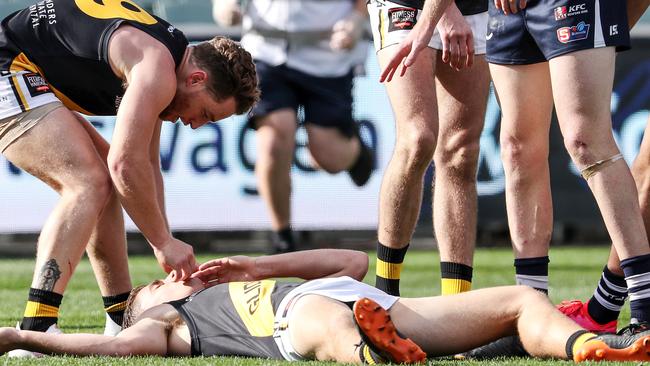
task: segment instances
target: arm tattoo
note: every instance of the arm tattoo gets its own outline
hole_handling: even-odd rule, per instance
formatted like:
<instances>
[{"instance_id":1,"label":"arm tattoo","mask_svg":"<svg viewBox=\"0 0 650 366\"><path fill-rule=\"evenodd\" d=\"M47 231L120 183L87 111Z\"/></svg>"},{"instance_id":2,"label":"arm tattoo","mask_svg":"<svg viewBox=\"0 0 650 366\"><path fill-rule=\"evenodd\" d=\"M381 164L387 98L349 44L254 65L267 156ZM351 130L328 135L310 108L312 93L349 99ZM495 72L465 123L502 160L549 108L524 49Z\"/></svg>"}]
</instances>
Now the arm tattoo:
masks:
<instances>
[{"instance_id":1,"label":"arm tattoo","mask_svg":"<svg viewBox=\"0 0 650 366\"><path fill-rule=\"evenodd\" d=\"M39 288L43 290L49 291L53 291L55 284L61 276L61 272L57 263L55 259L49 259L41 269L40 276Z\"/></svg>"}]
</instances>

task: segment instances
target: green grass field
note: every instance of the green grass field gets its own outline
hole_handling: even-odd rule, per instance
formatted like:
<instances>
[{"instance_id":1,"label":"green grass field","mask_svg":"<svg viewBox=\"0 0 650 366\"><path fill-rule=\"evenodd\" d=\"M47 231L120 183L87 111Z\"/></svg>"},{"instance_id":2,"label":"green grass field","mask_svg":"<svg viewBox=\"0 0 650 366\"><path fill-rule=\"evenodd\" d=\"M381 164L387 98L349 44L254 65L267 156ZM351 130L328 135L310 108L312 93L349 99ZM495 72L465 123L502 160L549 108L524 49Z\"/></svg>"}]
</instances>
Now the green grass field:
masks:
<instances>
[{"instance_id":1,"label":"green grass field","mask_svg":"<svg viewBox=\"0 0 650 366\"><path fill-rule=\"evenodd\" d=\"M593 292L608 254L608 247L558 247L552 249L550 271L550 296L555 303L563 299L587 299ZM61 308L59 326L66 332L81 332L102 333L104 317L100 294L88 263L85 259L79 266L69 286ZM237 358L184 358L168 359L157 357L116 359L99 357L89 358L57 357L35 360L14 360L3 356L0 360L3 364L76 365L167 365L172 364L195 365L279 365L287 363L280 361L256 360ZM0 286L2 297L0 304L0 326L13 326L21 318L33 270L33 261L24 259L0 259ZM438 255L433 251L411 251L407 256L402 276L402 295L411 297L432 295L440 293ZM514 274L512 254L509 249L486 248L478 250L475 257L474 288L514 284ZM130 264L134 284L144 283L163 276L154 259L150 257L131 257ZM433 365L526 365L571 364L563 361L541 361L529 359L500 359L492 362L452 361L429 361ZM626 307L618 325L624 325L629 319L629 311ZM374 266L373 259L366 282L374 283ZM199 260L217 257L201 255ZM324 364L316 361L303 364ZM374 258L374 253L369 253L370 257Z\"/></svg>"}]
</instances>

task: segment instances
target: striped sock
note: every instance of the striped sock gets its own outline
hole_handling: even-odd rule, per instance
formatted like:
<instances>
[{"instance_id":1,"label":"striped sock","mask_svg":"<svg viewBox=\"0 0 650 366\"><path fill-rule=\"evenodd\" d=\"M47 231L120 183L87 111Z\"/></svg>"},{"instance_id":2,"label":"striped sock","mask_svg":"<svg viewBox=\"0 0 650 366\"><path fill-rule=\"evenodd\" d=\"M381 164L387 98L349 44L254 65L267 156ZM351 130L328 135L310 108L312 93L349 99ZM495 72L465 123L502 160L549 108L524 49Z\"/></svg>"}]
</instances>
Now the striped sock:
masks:
<instances>
[{"instance_id":1,"label":"striped sock","mask_svg":"<svg viewBox=\"0 0 650 366\"><path fill-rule=\"evenodd\" d=\"M641 322L645 322L650 321L650 254L627 258L621 261L621 266L624 272L629 294L631 315L632 321Z\"/></svg>"},{"instance_id":2,"label":"striped sock","mask_svg":"<svg viewBox=\"0 0 650 366\"><path fill-rule=\"evenodd\" d=\"M548 256L542 257L515 259L514 263L516 274L516 284L529 286L548 295L548 265L550 261Z\"/></svg>"},{"instance_id":3,"label":"striped sock","mask_svg":"<svg viewBox=\"0 0 650 366\"><path fill-rule=\"evenodd\" d=\"M473 272L473 268L462 263L446 262L440 262L441 276L441 291L442 295L449 295L464 292L471 290L471 285Z\"/></svg>"},{"instance_id":4,"label":"striped sock","mask_svg":"<svg viewBox=\"0 0 650 366\"><path fill-rule=\"evenodd\" d=\"M123 319L124 311L126 307L126 303L129 296L130 292L125 293L111 296L103 296L104 309L109 316L116 324L121 326Z\"/></svg>"},{"instance_id":5,"label":"striped sock","mask_svg":"<svg viewBox=\"0 0 650 366\"><path fill-rule=\"evenodd\" d=\"M408 244L404 247L399 249L395 249L385 246L378 242L377 251L376 274L376 282L375 287L391 295L398 296L400 295L399 286L401 269L404 258L409 246Z\"/></svg>"},{"instance_id":6,"label":"striped sock","mask_svg":"<svg viewBox=\"0 0 650 366\"><path fill-rule=\"evenodd\" d=\"M566 347L565 348L568 360L573 360L575 353L588 341L598 336L585 330L578 330L569 337L566 343Z\"/></svg>"},{"instance_id":7,"label":"striped sock","mask_svg":"<svg viewBox=\"0 0 650 366\"><path fill-rule=\"evenodd\" d=\"M614 274L605 266L598 286L588 303L588 313L598 324L605 324L617 319L628 295L627 292L627 285L624 277Z\"/></svg>"},{"instance_id":8,"label":"striped sock","mask_svg":"<svg viewBox=\"0 0 650 366\"><path fill-rule=\"evenodd\" d=\"M355 345L358 347L358 355L362 363L371 365L388 363L381 355L380 355L371 348L366 342L362 340L359 344Z\"/></svg>"},{"instance_id":9,"label":"striped sock","mask_svg":"<svg viewBox=\"0 0 650 366\"><path fill-rule=\"evenodd\" d=\"M22 330L45 331L52 325L57 323L58 317L59 307L62 301L63 296L57 293L40 289L30 288L28 298L28 300L20 327Z\"/></svg>"}]
</instances>

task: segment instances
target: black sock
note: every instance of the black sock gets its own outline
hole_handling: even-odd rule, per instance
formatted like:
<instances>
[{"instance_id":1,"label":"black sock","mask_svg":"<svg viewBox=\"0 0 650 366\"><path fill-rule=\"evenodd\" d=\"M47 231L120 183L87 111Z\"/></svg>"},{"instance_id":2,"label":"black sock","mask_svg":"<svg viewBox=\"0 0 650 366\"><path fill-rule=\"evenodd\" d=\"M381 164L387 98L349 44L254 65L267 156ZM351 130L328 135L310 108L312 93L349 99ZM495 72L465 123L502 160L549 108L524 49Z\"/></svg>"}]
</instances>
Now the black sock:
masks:
<instances>
[{"instance_id":1,"label":"black sock","mask_svg":"<svg viewBox=\"0 0 650 366\"><path fill-rule=\"evenodd\" d=\"M45 331L52 325L57 323L58 317L59 307L62 301L63 295L53 292L34 288L30 288L28 298L28 300L20 327L22 330Z\"/></svg>"},{"instance_id":2,"label":"black sock","mask_svg":"<svg viewBox=\"0 0 650 366\"><path fill-rule=\"evenodd\" d=\"M543 293L548 294L548 265L550 261L548 256L542 257L515 259L514 263L516 274L516 283L519 285L524 285L529 286Z\"/></svg>"},{"instance_id":3,"label":"black sock","mask_svg":"<svg viewBox=\"0 0 650 366\"><path fill-rule=\"evenodd\" d=\"M572 334L568 339L566 343L565 348L566 353L569 360L573 360L575 352L586 342L595 337L597 335L589 332L589 331L581 329Z\"/></svg>"},{"instance_id":4,"label":"black sock","mask_svg":"<svg viewBox=\"0 0 650 366\"><path fill-rule=\"evenodd\" d=\"M404 247L399 249L395 249L385 246L378 242L377 249L376 276L376 282L375 287L391 295L398 296L400 295L399 284L402 265L404 258L409 246L408 244Z\"/></svg>"},{"instance_id":5,"label":"black sock","mask_svg":"<svg viewBox=\"0 0 650 366\"><path fill-rule=\"evenodd\" d=\"M650 292L647 291L650 286L650 254L625 259L621 261L621 266L624 272L629 294L630 302L631 317L632 321L642 322L646 322L650 321Z\"/></svg>"},{"instance_id":6,"label":"black sock","mask_svg":"<svg viewBox=\"0 0 650 366\"><path fill-rule=\"evenodd\" d=\"M598 286L588 303L588 312L594 321L600 324L605 324L618 319L618 317L627 297L627 285L624 277L613 273L605 266Z\"/></svg>"},{"instance_id":7,"label":"black sock","mask_svg":"<svg viewBox=\"0 0 650 366\"><path fill-rule=\"evenodd\" d=\"M111 319L117 324L121 326L123 321L124 311L126 307L126 303L130 293L130 291L125 293L116 295L102 297L104 306L104 309Z\"/></svg>"}]
</instances>

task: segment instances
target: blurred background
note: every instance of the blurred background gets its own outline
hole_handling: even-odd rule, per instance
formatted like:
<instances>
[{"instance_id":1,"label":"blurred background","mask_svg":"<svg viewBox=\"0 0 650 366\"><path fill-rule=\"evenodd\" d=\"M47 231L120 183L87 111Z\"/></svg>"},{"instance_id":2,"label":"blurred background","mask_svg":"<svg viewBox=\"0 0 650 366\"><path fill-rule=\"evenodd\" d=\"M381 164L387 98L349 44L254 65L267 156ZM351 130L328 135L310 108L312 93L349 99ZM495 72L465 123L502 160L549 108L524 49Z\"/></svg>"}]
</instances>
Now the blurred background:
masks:
<instances>
[{"instance_id":1,"label":"blurred background","mask_svg":"<svg viewBox=\"0 0 650 366\"><path fill-rule=\"evenodd\" d=\"M162 167L165 179L168 219L177 237L195 246L195 250L215 252L264 251L267 247L270 224L266 207L258 194L253 171L256 157L254 131L245 128L246 116L236 116L194 131L180 124L164 123L161 144ZM368 43L368 54L364 70L360 70L354 81L354 114L361 127L361 136L376 152L376 167L368 183L360 188L353 185L346 173L332 175L313 169L306 148L306 133L300 128L296 137L298 142L293 164L293 227L298 235L298 247L302 249L317 247L375 248L379 189L384 169L390 157L394 142L393 116L384 88L379 82L379 71L369 30L364 42ZM650 111L650 14L646 13L632 33L633 50L618 55L614 92L611 102L614 134L628 164L636 155ZM550 158L555 222L552 244L608 244L609 240L594 200L584 182L565 151L558 127L554 122L551 131L551 151ZM56 194L42 183L16 168L0 157L0 256L24 256L34 254L37 234L55 202ZM504 200L504 175L499 153L499 109L493 93L489 100L482 137L478 176L479 212L477 244L481 246L510 246ZM212 18L212 0L136 0L142 7L167 20L183 31L191 41L201 41L220 34L239 39L241 29L217 27ZM429 167L419 223L412 243L412 247L433 248L430 187L435 168ZM129 247L131 252L150 252L148 246L129 220ZM0 19L16 10L29 6L35 0L0 0ZM115 118L88 117L104 137L110 141ZM535 85L530 85L529 93L536 93Z\"/></svg>"}]
</instances>

